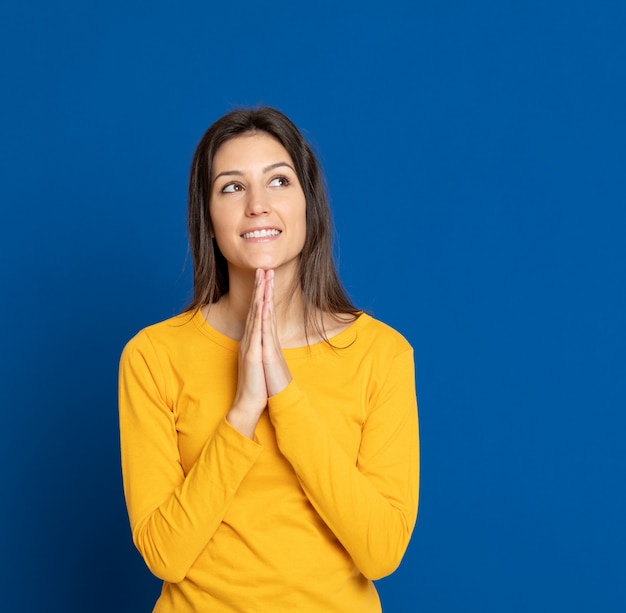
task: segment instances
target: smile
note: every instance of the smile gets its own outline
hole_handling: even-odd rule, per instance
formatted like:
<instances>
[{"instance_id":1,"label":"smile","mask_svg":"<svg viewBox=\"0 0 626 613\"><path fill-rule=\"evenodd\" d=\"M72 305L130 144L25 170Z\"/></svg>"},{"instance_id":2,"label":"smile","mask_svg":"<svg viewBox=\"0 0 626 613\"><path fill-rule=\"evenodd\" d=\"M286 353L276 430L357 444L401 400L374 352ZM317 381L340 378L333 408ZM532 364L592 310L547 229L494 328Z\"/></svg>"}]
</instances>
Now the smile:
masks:
<instances>
[{"instance_id":1,"label":"smile","mask_svg":"<svg viewBox=\"0 0 626 613\"><path fill-rule=\"evenodd\" d=\"M260 230L256 230L242 234L242 238L246 239L257 238L265 238L277 236L282 232L276 229L262 229Z\"/></svg>"}]
</instances>

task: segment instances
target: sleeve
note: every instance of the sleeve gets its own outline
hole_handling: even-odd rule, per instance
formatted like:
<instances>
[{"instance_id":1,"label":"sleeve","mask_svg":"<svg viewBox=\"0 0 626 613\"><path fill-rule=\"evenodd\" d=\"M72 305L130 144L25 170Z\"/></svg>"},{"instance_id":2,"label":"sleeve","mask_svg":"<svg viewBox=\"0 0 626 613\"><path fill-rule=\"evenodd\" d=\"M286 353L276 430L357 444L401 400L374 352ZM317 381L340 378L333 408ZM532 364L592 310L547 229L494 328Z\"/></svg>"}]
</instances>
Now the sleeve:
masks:
<instances>
[{"instance_id":1,"label":"sleeve","mask_svg":"<svg viewBox=\"0 0 626 613\"><path fill-rule=\"evenodd\" d=\"M413 353L411 348L394 359L384 383L374 399L362 431L362 439L356 466L333 438L326 425L305 394L293 380L284 391L270 399L270 414L276 430L279 447L294 468L309 499L319 514L348 552L363 575L373 580L387 576L397 568L406 550L416 521L419 485L419 441Z\"/></svg>"},{"instance_id":2,"label":"sleeve","mask_svg":"<svg viewBox=\"0 0 626 613\"><path fill-rule=\"evenodd\" d=\"M122 471L125 495L134 543L151 571L158 577L172 583L181 581L214 534L223 518L240 483L261 453L261 446L238 433L224 418L212 436L206 443L193 467L185 475L179 456L175 418L172 408L166 400L164 377L155 352L148 338L136 338L125 347L120 360L119 379L119 419Z\"/></svg>"}]
</instances>

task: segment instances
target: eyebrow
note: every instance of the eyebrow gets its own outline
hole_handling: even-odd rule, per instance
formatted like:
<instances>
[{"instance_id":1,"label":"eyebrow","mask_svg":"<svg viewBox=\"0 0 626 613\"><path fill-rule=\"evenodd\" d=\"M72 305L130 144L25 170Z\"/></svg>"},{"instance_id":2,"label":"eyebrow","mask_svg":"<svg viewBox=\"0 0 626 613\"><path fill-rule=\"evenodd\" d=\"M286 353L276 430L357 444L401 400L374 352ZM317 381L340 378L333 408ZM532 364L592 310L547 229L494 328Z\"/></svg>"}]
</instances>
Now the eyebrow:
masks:
<instances>
[{"instance_id":1,"label":"eyebrow","mask_svg":"<svg viewBox=\"0 0 626 613\"><path fill-rule=\"evenodd\" d=\"M285 166L291 169L295 174L295 170L289 163L280 161L269 165L262 169L263 174L268 172L279 167ZM236 170L228 170L220 173L213 178L213 184L220 176L243 176L243 172Z\"/></svg>"}]
</instances>

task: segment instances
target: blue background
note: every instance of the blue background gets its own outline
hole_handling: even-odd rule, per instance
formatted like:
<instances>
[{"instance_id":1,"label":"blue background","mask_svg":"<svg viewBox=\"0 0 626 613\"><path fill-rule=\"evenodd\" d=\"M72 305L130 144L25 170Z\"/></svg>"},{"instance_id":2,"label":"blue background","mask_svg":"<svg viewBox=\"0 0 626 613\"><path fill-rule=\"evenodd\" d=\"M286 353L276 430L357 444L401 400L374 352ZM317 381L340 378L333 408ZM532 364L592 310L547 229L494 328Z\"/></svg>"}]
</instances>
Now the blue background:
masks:
<instances>
[{"instance_id":1,"label":"blue background","mask_svg":"<svg viewBox=\"0 0 626 613\"><path fill-rule=\"evenodd\" d=\"M338 236L338 263L347 288L357 304L400 330L415 347L422 444L421 506L416 531L399 571L378 583L386 612L621 612L626 610L625 376L626 230L626 3L618 1L501 1L271 2L59 1L3 2L0 11L1 225L1 540L2 611L149 612L160 588L132 545L121 488L117 423L117 361L124 344L139 328L177 313L191 296L185 220L187 174L193 150L207 126L236 105L269 104L286 112L307 135L326 169Z\"/></svg>"}]
</instances>

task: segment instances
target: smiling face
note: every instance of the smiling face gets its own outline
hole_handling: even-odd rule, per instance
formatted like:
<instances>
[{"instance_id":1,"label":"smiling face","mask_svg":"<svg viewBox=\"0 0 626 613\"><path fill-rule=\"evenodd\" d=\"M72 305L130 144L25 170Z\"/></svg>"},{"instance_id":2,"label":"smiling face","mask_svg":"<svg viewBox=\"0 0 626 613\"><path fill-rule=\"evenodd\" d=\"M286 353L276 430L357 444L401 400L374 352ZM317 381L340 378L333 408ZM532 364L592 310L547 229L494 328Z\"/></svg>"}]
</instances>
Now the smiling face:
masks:
<instances>
[{"instance_id":1,"label":"smiling face","mask_svg":"<svg viewBox=\"0 0 626 613\"><path fill-rule=\"evenodd\" d=\"M295 276L299 256L304 245L306 232L306 199L296 173L294 163L286 150L277 140L265 133L257 132L234 137L220 146L214 156L211 195L209 209L215 238L218 246L228 263L229 276L238 270L250 271L258 268L284 270Z\"/></svg>"}]
</instances>

